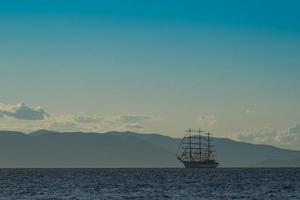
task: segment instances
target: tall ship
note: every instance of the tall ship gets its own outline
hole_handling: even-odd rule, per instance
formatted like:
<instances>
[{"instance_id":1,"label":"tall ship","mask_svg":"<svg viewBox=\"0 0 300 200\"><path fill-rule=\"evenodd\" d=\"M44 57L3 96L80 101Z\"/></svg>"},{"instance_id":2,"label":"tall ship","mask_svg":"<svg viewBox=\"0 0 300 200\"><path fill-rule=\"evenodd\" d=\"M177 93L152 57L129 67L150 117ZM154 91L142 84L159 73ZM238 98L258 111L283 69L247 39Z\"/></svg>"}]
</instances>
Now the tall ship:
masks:
<instances>
[{"instance_id":1,"label":"tall ship","mask_svg":"<svg viewBox=\"0 0 300 200\"><path fill-rule=\"evenodd\" d=\"M185 131L186 133L179 146L177 152L177 159L183 163L186 169L187 168L214 168L218 167L219 163L216 161L215 156L216 151L215 153L214 147L212 143L211 133L200 130L195 130L189 129Z\"/></svg>"}]
</instances>

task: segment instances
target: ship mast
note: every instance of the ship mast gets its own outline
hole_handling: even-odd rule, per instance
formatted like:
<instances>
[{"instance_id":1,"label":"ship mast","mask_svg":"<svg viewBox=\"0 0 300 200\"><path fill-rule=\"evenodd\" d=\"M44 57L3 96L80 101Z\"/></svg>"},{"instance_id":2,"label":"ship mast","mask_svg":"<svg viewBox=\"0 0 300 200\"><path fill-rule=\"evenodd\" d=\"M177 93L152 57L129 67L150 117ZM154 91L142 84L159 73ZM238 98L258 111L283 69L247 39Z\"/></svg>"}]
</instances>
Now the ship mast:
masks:
<instances>
[{"instance_id":1,"label":"ship mast","mask_svg":"<svg viewBox=\"0 0 300 200\"><path fill-rule=\"evenodd\" d=\"M184 151L182 155L184 155L185 158L188 159L189 162L191 162L193 158L192 151L193 148L192 147L193 142L192 141L192 134L193 130L190 128L184 131L187 133L185 137L188 141L182 143L186 145L187 145L184 149ZM188 151L185 151L186 150Z\"/></svg>"},{"instance_id":2,"label":"ship mast","mask_svg":"<svg viewBox=\"0 0 300 200\"><path fill-rule=\"evenodd\" d=\"M199 139L198 137L199 143L198 142L199 148L199 160L203 159L202 158L202 143L201 139L202 141L201 135L201 131L199 128Z\"/></svg>"},{"instance_id":3,"label":"ship mast","mask_svg":"<svg viewBox=\"0 0 300 200\"><path fill-rule=\"evenodd\" d=\"M191 131L192 133L191 127L188 131L189 135L189 161L192 161L192 136Z\"/></svg>"},{"instance_id":4,"label":"ship mast","mask_svg":"<svg viewBox=\"0 0 300 200\"><path fill-rule=\"evenodd\" d=\"M202 160L202 137L201 133L203 132L205 132L200 129L193 131L199 134L197 135L198 137L198 151L196 153L198 154L199 158L199 160ZM197 144L196 142L195 144Z\"/></svg>"},{"instance_id":5,"label":"ship mast","mask_svg":"<svg viewBox=\"0 0 300 200\"><path fill-rule=\"evenodd\" d=\"M207 135L207 154L209 161L211 158L211 145L210 132L208 132Z\"/></svg>"}]
</instances>

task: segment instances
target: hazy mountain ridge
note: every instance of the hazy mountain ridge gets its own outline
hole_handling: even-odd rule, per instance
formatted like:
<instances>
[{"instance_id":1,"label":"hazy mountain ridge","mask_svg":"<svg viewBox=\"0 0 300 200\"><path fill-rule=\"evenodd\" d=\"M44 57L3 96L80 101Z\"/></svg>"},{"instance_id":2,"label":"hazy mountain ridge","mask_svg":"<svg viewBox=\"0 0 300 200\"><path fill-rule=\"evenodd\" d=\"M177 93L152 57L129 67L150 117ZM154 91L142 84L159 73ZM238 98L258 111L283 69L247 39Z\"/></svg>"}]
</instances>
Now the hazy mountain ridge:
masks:
<instances>
[{"instance_id":1,"label":"hazy mountain ridge","mask_svg":"<svg viewBox=\"0 0 300 200\"><path fill-rule=\"evenodd\" d=\"M299 158L289 159L268 159L258 163L253 166L257 167L298 167L296 168L300 167L300 156Z\"/></svg>"},{"instance_id":2,"label":"hazy mountain ridge","mask_svg":"<svg viewBox=\"0 0 300 200\"><path fill-rule=\"evenodd\" d=\"M165 136L158 134L140 134L132 132L109 132L101 134L97 133L90 133L74 132L62 133L44 130L40 130L29 134L25 134L21 132L0 131L0 167L182 167L181 163L176 158L175 154L181 139ZM272 159L281 160L292 160L300 157L300 151L281 149L268 145L259 145L236 141L224 138L214 138L217 152L217 158L223 167L242 167L255 166L264 167L263 161ZM275 167L282 166L277 164ZM293 162L289 165L293 166Z\"/></svg>"}]
</instances>

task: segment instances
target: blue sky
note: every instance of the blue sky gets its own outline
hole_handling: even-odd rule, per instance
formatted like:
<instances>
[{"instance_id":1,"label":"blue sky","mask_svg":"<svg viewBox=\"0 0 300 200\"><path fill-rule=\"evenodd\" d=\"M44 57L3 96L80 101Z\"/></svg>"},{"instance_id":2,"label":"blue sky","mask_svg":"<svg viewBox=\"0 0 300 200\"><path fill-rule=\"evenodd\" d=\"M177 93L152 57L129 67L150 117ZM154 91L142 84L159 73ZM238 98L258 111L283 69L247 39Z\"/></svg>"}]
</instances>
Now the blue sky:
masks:
<instances>
[{"instance_id":1,"label":"blue sky","mask_svg":"<svg viewBox=\"0 0 300 200\"><path fill-rule=\"evenodd\" d=\"M59 125L61 117L69 125L76 122L70 121L71 115L92 115L93 119L102 116L114 119L126 115L151 116L152 120L141 120L132 124L144 128L137 131L154 132L163 132L169 135L180 136L184 128L202 126L215 132L219 136L231 137L233 133L268 127L283 130L298 124L300 117L300 94L299 89L300 65L300 17L298 1L127 1L53 1L40 0L38 1L2 1L0 8L1 42L0 51L0 82L1 100L6 110L20 108L17 103L23 102L33 108L40 106L53 116L52 121ZM34 128L46 122L2 118L2 128L9 129L12 125L21 124L20 129ZM97 131L119 128L112 126L102 127L91 124ZM89 126L85 124L80 130L84 130Z\"/></svg>"}]
</instances>

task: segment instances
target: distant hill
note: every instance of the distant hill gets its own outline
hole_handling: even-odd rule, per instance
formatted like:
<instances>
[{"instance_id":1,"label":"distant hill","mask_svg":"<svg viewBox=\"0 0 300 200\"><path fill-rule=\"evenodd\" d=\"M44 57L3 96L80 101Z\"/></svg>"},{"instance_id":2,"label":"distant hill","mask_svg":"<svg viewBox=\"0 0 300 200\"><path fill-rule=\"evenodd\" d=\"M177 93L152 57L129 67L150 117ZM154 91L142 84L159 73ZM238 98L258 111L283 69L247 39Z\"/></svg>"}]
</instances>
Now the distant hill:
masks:
<instances>
[{"instance_id":1,"label":"distant hill","mask_svg":"<svg viewBox=\"0 0 300 200\"><path fill-rule=\"evenodd\" d=\"M300 168L300 158L296 158L294 159L287 159L283 160L277 159L268 159L258 163L253 166L257 167L288 167L286 168L295 167Z\"/></svg>"},{"instance_id":2,"label":"distant hill","mask_svg":"<svg viewBox=\"0 0 300 200\"><path fill-rule=\"evenodd\" d=\"M25 134L21 132L16 132L0 131L0 167L182 167L182 164L177 160L175 154L181 139L155 134L141 134L130 132L110 132L101 134L97 133L84 133L80 132L64 133L55 132L44 130L40 130L29 134ZM300 157L300 151L296 151L277 148L269 145L258 145L241 142L223 138L214 138L217 152L217 158L223 167L236 167L263 166L265 161L270 159L281 160L292 160ZM276 167L281 166L276 163Z\"/></svg>"}]
</instances>

